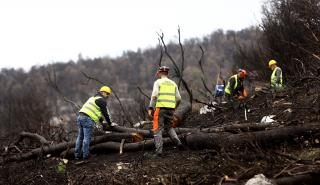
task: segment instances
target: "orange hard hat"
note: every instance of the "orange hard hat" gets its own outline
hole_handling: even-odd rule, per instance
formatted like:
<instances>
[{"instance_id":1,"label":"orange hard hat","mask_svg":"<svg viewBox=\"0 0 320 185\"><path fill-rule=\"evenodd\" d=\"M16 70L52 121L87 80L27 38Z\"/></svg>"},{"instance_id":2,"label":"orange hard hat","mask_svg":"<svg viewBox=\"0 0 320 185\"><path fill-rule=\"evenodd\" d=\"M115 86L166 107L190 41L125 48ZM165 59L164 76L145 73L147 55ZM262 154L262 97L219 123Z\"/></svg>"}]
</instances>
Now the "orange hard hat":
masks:
<instances>
[{"instance_id":1,"label":"orange hard hat","mask_svg":"<svg viewBox=\"0 0 320 185\"><path fill-rule=\"evenodd\" d=\"M243 69L239 69L238 71L240 78L246 78L248 74L247 75L247 71Z\"/></svg>"}]
</instances>

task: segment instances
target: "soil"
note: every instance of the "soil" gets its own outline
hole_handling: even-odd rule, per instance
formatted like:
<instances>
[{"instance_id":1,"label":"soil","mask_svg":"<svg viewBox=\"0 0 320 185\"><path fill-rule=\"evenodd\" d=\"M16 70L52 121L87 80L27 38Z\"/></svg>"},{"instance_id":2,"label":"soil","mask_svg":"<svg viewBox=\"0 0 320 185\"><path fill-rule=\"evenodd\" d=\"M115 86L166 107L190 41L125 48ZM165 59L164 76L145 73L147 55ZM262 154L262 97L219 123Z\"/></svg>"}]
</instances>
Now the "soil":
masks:
<instances>
[{"instance_id":1,"label":"soil","mask_svg":"<svg viewBox=\"0 0 320 185\"><path fill-rule=\"evenodd\" d=\"M258 142L242 148L235 148L227 151L221 150L190 150L180 151L173 146L164 147L164 156L158 157L150 156L154 151L142 151L119 154L106 154L100 153L92 157L86 162L70 159L66 165L66 170L59 172L57 167L61 159L52 157L44 159L37 159L20 162L14 162L0 166L0 184L51 184L55 185L70 184L148 184L242 184L257 174L264 174L267 178L274 179L284 176L291 176L304 172L320 170L320 166L318 162L320 156L319 139L317 135L311 138L297 138L293 141L287 141L275 146L261 147ZM244 107L225 110L216 110L214 114L210 113L200 115L197 110L189 115L180 127L203 128L226 124L240 123L258 123L263 116L274 114L277 121L281 126L300 125L311 123L319 123L320 113L319 87L311 90L302 87L279 94L275 99L269 94L258 92L247 102L246 107L248 120L245 120Z\"/></svg>"}]
</instances>

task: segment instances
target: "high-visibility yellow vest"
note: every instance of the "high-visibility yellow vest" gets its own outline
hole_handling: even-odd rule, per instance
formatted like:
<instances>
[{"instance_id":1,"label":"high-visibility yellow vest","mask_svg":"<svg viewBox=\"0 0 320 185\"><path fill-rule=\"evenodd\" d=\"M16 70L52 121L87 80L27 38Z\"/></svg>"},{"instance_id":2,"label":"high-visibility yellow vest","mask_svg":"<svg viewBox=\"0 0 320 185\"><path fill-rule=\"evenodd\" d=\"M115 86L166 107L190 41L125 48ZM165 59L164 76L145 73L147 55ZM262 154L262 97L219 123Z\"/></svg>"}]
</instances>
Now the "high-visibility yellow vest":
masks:
<instances>
[{"instance_id":1,"label":"high-visibility yellow vest","mask_svg":"<svg viewBox=\"0 0 320 185\"><path fill-rule=\"evenodd\" d=\"M276 72L278 69L279 68L281 70L280 77L280 84L279 82L280 87L284 86L281 84L283 84L282 71L279 67L277 67L273 70L271 77L271 87L275 87L276 85L277 77L276 76Z\"/></svg>"},{"instance_id":2,"label":"high-visibility yellow vest","mask_svg":"<svg viewBox=\"0 0 320 185\"><path fill-rule=\"evenodd\" d=\"M159 85L159 93L157 98L156 107L162 107L171 108L175 108L176 106L176 87L175 83L174 83L167 79L165 79L161 81Z\"/></svg>"},{"instance_id":3,"label":"high-visibility yellow vest","mask_svg":"<svg viewBox=\"0 0 320 185\"><path fill-rule=\"evenodd\" d=\"M102 119L102 113L98 105L96 105L95 101L100 98L103 98L99 96L94 96L90 98L89 98L86 102L82 107L79 112L85 113L87 115L96 123L98 122L101 117Z\"/></svg>"},{"instance_id":4,"label":"high-visibility yellow vest","mask_svg":"<svg viewBox=\"0 0 320 185\"><path fill-rule=\"evenodd\" d=\"M227 85L225 89L225 93L229 94L230 96L232 91L230 84L230 80L231 78L235 78L235 83L233 89L233 90L237 88L238 84L238 78L237 74L232 76L231 76L229 80L228 81Z\"/></svg>"}]
</instances>

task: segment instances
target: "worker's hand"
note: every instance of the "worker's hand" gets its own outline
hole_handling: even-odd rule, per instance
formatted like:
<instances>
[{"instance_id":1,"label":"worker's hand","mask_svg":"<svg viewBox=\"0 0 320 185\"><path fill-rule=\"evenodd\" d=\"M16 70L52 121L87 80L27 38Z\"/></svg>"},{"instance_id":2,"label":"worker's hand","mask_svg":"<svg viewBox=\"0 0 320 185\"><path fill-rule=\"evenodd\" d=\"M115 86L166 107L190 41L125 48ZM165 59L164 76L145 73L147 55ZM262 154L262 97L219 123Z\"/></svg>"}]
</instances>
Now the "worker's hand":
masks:
<instances>
[{"instance_id":1,"label":"worker's hand","mask_svg":"<svg viewBox=\"0 0 320 185\"><path fill-rule=\"evenodd\" d=\"M103 131L109 130L107 129L110 127L109 124L105 123L102 123L102 125Z\"/></svg>"},{"instance_id":2,"label":"worker's hand","mask_svg":"<svg viewBox=\"0 0 320 185\"><path fill-rule=\"evenodd\" d=\"M118 124L113 122L109 125L112 127L119 125Z\"/></svg>"},{"instance_id":3,"label":"worker's hand","mask_svg":"<svg viewBox=\"0 0 320 185\"><path fill-rule=\"evenodd\" d=\"M242 101L246 98L243 96L238 96L238 100L241 101Z\"/></svg>"},{"instance_id":4,"label":"worker's hand","mask_svg":"<svg viewBox=\"0 0 320 185\"><path fill-rule=\"evenodd\" d=\"M153 109L149 108L148 111L148 116L151 121L153 118Z\"/></svg>"}]
</instances>

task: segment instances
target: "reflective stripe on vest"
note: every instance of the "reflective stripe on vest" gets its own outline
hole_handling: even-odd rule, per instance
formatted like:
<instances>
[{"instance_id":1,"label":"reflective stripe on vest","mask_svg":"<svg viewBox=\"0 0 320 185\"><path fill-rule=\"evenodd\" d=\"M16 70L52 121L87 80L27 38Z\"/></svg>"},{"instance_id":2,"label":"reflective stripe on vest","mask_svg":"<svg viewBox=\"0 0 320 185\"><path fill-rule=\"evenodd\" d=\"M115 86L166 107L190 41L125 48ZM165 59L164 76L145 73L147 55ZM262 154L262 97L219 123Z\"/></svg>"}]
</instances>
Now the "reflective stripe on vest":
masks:
<instances>
[{"instance_id":1,"label":"reflective stripe on vest","mask_svg":"<svg viewBox=\"0 0 320 185\"><path fill-rule=\"evenodd\" d=\"M230 96L231 94L231 92L235 89L237 88L238 84L238 79L237 74L232 76L231 76L229 80L228 81L227 85L225 89L225 93L229 94ZM230 80L231 78L235 78L235 83L232 91L230 84Z\"/></svg>"},{"instance_id":2,"label":"reflective stripe on vest","mask_svg":"<svg viewBox=\"0 0 320 185\"><path fill-rule=\"evenodd\" d=\"M156 104L156 107L162 107L171 108L175 108L176 104L176 85L172 82L168 80L163 80L159 85L159 92Z\"/></svg>"},{"instance_id":3,"label":"reflective stripe on vest","mask_svg":"<svg viewBox=\"0 0 320 185\"><path fill-rule=\"evenodd\" d=\"M100 109L99 106L96 105L95 101L100 98L103 98L99 96L96 97L92 97L87 100L87 101L82 107L79 112L82 112L86 114L96 123L98 122L101 117L102 119L102 114Z\"/></svg>"},{"instance_id":4,"label":"reflective stripe on vest","mask_svg":"<svg viewBox=\"0 0 320 185\"><path fill-rule=\"evenodd\" d=\"M278 67L276 67L273 71L271 77L271 87L275 87L276 85L277 79L276 72L279 68L281 72L280 75L280 81L279 85L282 86L283 82L282 75L282 70Z\"/></svg>"}]
</instances>

